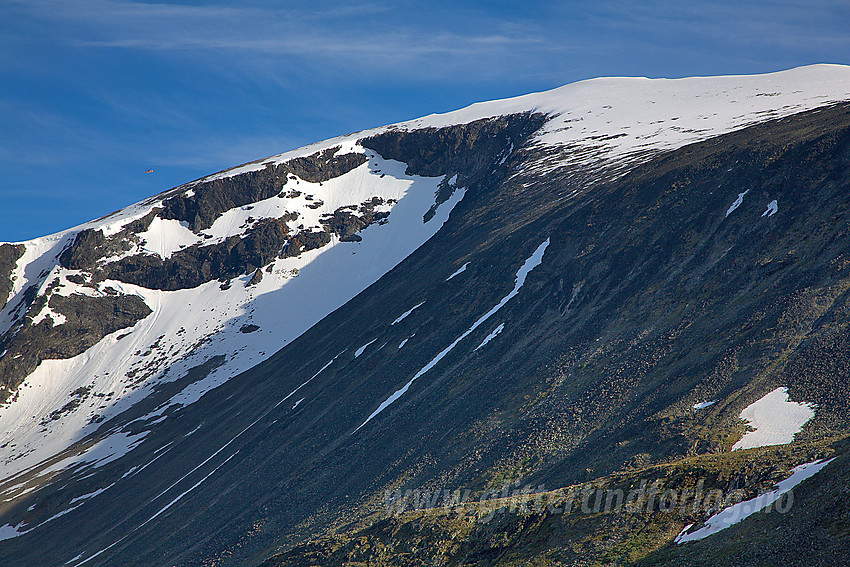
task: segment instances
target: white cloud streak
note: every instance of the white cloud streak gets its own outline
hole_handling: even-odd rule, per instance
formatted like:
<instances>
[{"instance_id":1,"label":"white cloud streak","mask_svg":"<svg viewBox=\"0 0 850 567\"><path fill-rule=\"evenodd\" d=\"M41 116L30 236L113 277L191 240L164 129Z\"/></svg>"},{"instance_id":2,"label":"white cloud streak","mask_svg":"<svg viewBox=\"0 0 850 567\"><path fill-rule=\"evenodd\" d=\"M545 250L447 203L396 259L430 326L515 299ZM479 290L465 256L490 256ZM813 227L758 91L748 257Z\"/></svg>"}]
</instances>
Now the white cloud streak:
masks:
<instances>
[{"instance_id":1,"label":"white cloud streak","mask_svg":"<svg viewBox=\"0 0 850 567\"><path fill-rule=\"evenodd\" d=\"M97 0L16 2L13 6L33 17L61 25L58 40L77 48L111 48L174 52L216 52L210 57L232 57L238 60L247 57L293 57L334 67L372 69L395 72L427 73L442 69L451 72L462 67L471 72L491 75L497 62L523 55L563 50L545 41L537 25L523 25L494 18L460 25L443 22L439 29L432 29L420 22L408 21L382 4L368 3L327 7L319 10L287 9L252 6L243 7L195 6L133 2L125 0ZM488 62L493 65L470 66L471 61Z\"/></svg>"}]
</instances>

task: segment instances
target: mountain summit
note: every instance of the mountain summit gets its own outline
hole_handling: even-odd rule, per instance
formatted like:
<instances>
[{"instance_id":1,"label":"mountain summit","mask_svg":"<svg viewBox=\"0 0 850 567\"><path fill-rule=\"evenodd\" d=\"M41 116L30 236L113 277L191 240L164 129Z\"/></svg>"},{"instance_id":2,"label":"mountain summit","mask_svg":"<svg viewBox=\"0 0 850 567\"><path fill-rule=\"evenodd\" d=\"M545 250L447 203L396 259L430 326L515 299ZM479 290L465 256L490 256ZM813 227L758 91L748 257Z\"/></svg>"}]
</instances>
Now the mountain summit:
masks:
<instances>
[{"instance_id":1,"label":"mountain summit","mask_svg":"<svg viewBox=\"0 0 850 567\"><path fill-rule=\"evenodd\" d=\"M768 559L822 561L850 549L850 508L840 497L847 471L850 381L847 359L850 275L846 234L850 227L850 66L816 65L765 75L675 79L605 78L351 134L236 167L183 185L85 225L32 241L0 245L0 565L421 565L566 564L729 564L728 549L736 549L736 565L756 565ZM663 509L660 496L639 510L606 513L582 494L628 494L638 486L653 486L660 495L721 491L721 500ZM775 494L776 511L750 517L727 498L732 490L745 505L760 494ZM780 511L794 489L797 514Z\"/></svg>"}]
</instances>

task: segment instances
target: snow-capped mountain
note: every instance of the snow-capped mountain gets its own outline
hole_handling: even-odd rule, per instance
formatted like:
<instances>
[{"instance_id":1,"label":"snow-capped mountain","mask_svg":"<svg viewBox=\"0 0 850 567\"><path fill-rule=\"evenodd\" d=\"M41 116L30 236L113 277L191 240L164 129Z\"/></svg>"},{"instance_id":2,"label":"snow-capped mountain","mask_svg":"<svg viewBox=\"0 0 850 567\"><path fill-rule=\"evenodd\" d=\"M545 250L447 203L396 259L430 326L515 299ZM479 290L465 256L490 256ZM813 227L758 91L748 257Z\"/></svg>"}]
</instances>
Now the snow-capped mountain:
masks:
<instances>
[{"instance_id":1,"label":"snow-capped mountain","mask_svg":"<svg viewBox=\"0 0 850 567\"><path fill-rule=\"evenodd\" d=\"M687 455L782 446L802 439L817 451L794 453L773 468L781 473L837 450L823 441L840 435L848 420L836 388L795 366L841 332L847 264L842 258L850 67L818 65L765 75L676 79L602 78L335 138L195 180L86 225L32 241L0 245L0 515L0 561L25 556L27 565L255 564L333 526L366 521L387 489L403 486L468 486L475 491L531 477L552 489ZM62 541L36 547L30 542L61 536Z\"/></svg>"}]
</instances>

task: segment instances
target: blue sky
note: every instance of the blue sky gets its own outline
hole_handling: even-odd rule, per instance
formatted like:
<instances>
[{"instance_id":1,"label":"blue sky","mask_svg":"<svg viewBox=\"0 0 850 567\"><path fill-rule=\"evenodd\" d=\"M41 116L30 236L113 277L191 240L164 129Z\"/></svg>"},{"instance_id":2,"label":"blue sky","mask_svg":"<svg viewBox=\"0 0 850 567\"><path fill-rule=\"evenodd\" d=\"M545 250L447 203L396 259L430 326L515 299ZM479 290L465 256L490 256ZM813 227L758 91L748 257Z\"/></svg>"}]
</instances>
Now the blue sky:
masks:
<instances>
[{"instance_id":1,"label":"blue sky","mask_svg":"<svg viewBox=\"0 0 850 567\"><path fill-rule=\"evenodd\" d=\"M597 76L669 77L769 72L812 63L850 63L850 1L645 1L483 2L325 1L308 8L306 2L140 2L124 0L1 0L0 15L0 241L19 241L69 228L206 174L336 135L465 106L473 102L519 95Z\"/></svg>"}]
</instances>

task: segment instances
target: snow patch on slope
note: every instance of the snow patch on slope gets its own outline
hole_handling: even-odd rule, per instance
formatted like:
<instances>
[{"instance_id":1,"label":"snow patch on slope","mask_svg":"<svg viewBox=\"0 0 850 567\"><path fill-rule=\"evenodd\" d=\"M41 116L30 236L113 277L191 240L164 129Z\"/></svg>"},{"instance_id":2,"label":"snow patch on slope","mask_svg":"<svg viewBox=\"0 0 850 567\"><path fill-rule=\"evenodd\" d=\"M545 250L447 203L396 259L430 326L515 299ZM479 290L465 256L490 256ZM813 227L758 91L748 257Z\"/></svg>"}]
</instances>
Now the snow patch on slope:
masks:
<instances>
[{"instance_id":1,"label":"snow patch on slope","mask_svg":"<svg viewBox=\"0 0 850 567\"><path fill-rule=\"evenodd\" d=\"M776 199L767 204L767 209L762 213L761 217L766 217L764 216L770 217L774 215L778 210L778 203Z\"/></svg>"},{"instance_id":2,"label":"snow patch on slope","mask_svg":"<svg viewBox=\"0 0 850 567\"><path fill-rule=\"evenodd\" d=\"M712 516L704 522L703 526L693 532L687 533L693 525L686 526L674 540L678 544L700 540L721 531L770 506L788 492L805 480L813 476L834 459L830 459L826 461L816 461L799 465L792 470L791 476L777 484L775 489L752 499L735 504Z\"/></svg>"},{"instance_id":3,"label":"snow patch on slope","mask_svg":"<svg viewBox=\"0 0 850 567\"><path fill-rule=\"evenodd\" d=\"M358 358L366 349L366 348L377 340L377 338L376 338L372 340L363 345L356 350L354 354L354 358Z\"/></svg>"},{"instance_id":4,"label":"snow patch on slope","mask_svg":"<svg viewBox=\"0 0 850 567\"><path fill-rule=\"evenodd\" d=\"M139 234L140 238L145 242L142 251L159 255L163 258L167 258L181 249L201 242L201 238L190 230L186 223L171 219L162 219L155 216L147 231Z\"/></svg>"},{"instance_id":5,"label":"snow patch on slope","mask_svg":"<svg viewBox=\"0 0 850 567\"><path fill-rule=\"evenodd\" d=\"M489 334L485 337L483 341L479 345L479 346L474 349L474 352L478 350L494 339L497 335L501 333L504 328L504 323L501 323Z\"/></svg>"},{"instance_id":6,"label":"snow patch on slope","mask_svg":"<svg viewBox=\"0 0 850 567\"><path fill-rule=\"evenodd\" d=\"M739 193L735 201L729 207L726 212L725 217L727 217L733 212L742 204L744 196L749 192L749 188L743 192Z\"/></svg>"},{"instance_id":7,"label":"snow patch on slope","mask_svg":"<svg viewBox=\"0 0 850 567\"><path fill-rule=\"evenodd\" d=\"M445 281L448 281L452 279L456 276L464 272L467 268L470 263L471 262L466 262L457 270L447 277Z\"/></svg>"},{"instance_id":8,"label":"snow patch on slope","mask_svg":"<svg viewBox=\"0 0 850 567\"><path fill-rule=\"evenodd\" d=\"M732 446L732 450L752 448L791 443L794 437L815 414L813 404L805 403L789 402L787 388L781 387L772 391L747 407L740 413L740 418L746 420L755 430L747 433L737 442Z\"/></svg>"},{"instance_id":9,"label":"snow patch on slope","mask_svg":"<svg viewBox=\"0 0 850 567\"><path fill-rule=\"evenodd\" d=\"M410 315L413 311L425 303L424 301L423 301L402 314L391 323L391 326L396 324L400 322Z\"/></svg>"}]
</instances>

